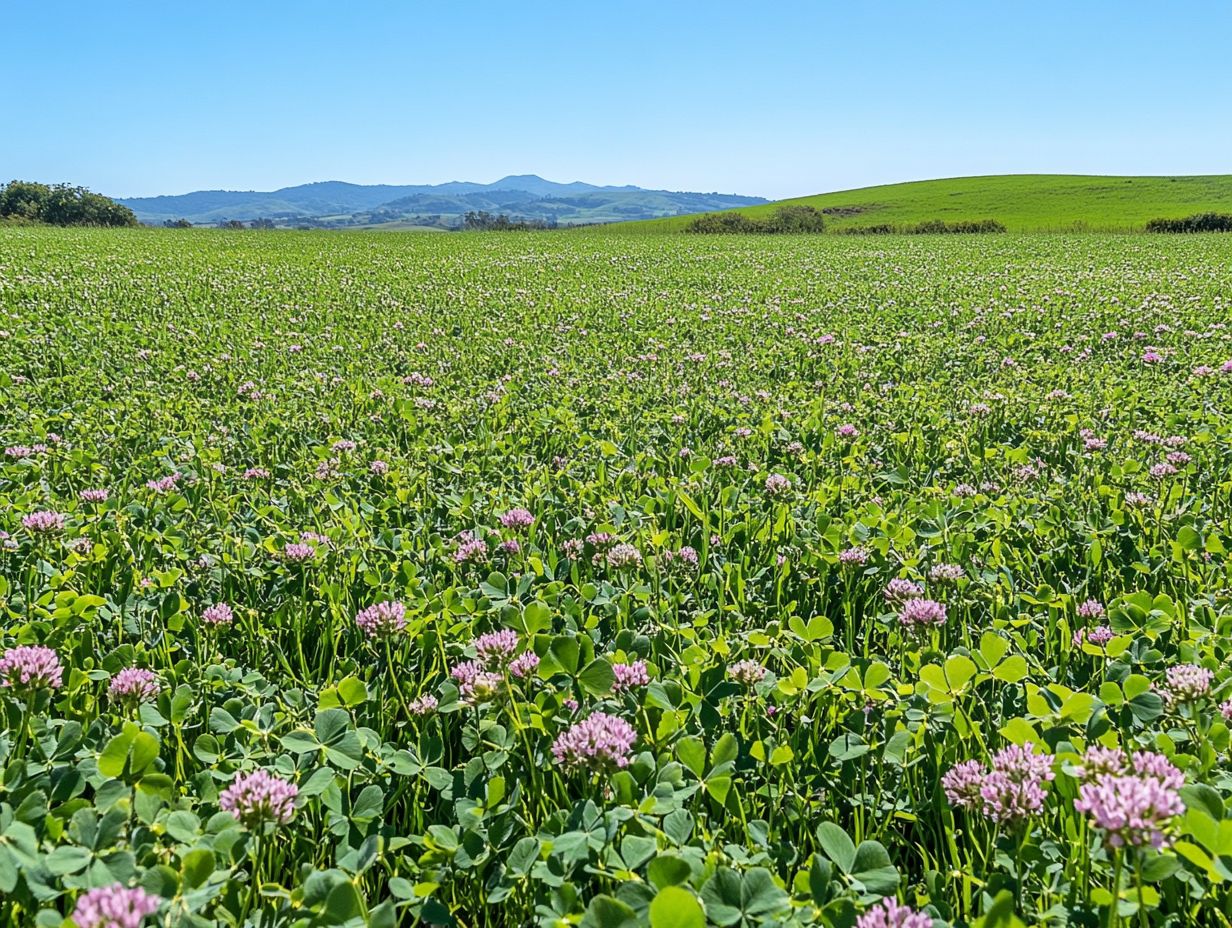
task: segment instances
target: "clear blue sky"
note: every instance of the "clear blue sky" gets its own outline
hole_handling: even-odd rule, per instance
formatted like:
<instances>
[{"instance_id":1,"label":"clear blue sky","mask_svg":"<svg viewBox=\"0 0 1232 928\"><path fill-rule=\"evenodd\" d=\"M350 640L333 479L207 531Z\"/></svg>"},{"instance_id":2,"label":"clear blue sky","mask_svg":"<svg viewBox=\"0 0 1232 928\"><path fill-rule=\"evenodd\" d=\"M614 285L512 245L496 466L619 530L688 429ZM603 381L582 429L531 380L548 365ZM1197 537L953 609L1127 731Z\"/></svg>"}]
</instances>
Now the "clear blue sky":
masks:
<instances>
[{"instance_id":1,"label":"clear blue sky","mask_svg":"<svg viewBox=\"0 0 1232 928\"><path fill-rule=\"evenodd\" d=\"M0 62L0 179L68 180L119 197L213 188L268 189L329 178L364 183L430 183L535 173L554 179L782 197L926 177L1015 172L1134 174L1232 173L1232 3L1222 2L775 2L674 2L411 2L348 0L68 3L51 0L16 0L5 4Z\"/></svg>"}]
</instances>

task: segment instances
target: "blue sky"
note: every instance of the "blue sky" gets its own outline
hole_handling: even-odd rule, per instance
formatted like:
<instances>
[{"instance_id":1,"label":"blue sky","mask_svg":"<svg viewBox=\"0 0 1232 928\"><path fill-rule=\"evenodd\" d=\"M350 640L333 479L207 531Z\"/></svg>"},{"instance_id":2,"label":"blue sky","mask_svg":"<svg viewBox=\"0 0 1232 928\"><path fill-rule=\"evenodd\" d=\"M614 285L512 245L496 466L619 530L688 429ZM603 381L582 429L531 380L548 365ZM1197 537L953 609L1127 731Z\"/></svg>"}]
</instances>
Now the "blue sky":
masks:
<instances>
[{"instance_id":1,"label":"blue sky","mask_svg":"<svg viewBox=\"0 0 1232 928\"><path fill-rule=\"evenodd\" d=\"M927 177L1016 172L1172 174L1232 172L1232 4L1225 2L775 2L437 2L300 2L96 3L17 0L4 9L5 50L0 56L0 177L75 182L118 197L212 189L268 189L328 178L363 183L430 183L535 173L554 179L782 197Z\"/></svg>"}]
</instances>

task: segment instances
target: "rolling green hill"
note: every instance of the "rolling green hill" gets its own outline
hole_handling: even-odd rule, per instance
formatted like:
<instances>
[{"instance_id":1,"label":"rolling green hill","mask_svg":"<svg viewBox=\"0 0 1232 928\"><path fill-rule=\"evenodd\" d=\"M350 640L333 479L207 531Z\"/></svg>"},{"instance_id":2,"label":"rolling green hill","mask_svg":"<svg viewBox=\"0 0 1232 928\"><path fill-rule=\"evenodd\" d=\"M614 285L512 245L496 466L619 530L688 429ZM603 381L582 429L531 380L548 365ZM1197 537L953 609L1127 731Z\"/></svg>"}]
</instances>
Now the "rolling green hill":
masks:
<instances>
[{"instance_id":1,"label":"rolling green hill","mask_svg":"<svg viewBox=\"0 0 1232 928\"><path fill-rule=\"evenodd\" d=\"M755 217L768 215L781 205L807 205L824 211L831 229L887 224L905 225L933 219L954 220L997 219L1011 231L1066 231L1085 228L1094 231L1138 231L1152 218L1177 218L1207 211L1232 212L1232 175L1141 177L1075 175L996 175L919 181L842 191L741 208L737 211ZM696 216L676 216L662 219L626 223L605 227L608 232L651 233L683 230Z\"/></svg>"}]
</instances>

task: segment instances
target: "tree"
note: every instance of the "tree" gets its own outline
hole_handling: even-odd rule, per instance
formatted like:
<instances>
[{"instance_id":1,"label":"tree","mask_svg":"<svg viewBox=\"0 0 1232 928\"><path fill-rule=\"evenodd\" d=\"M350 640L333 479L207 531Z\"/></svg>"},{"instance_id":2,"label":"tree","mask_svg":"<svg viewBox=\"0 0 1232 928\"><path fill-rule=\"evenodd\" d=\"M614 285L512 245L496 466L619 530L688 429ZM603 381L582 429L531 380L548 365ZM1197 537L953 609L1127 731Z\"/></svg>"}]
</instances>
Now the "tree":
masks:
<instances>
[{"instance_id":1,"label":"tree","mask_svg":"<svg viewBox=\"0 0 1232 928\"><path fill-rule=\"evenodd\" d=\"M50 187L44 184L15 180L0 189L0 216L39 222L43 208L50 195Z\"/></svg>"},{"instance_id":2,"label":"tree","mask_svg":"<svg viewBox=\"0 0 1232 928\"><path fill-rule=\"evenodd\" d=\"M112 227L135 226L139 223L131 210L109 198L92 192L85 188L64 184L49 185L15 180L0 189L0 217L63 226L103 226Z\"/></svg>"},{"instance_id":3,"label":"tree","mask_svg":"<svg viewBox=\"0 0 1232 928\"><path fill-rule=\"evenodd\" d=\"M173 220L169 219L164 221L163 226L166 228L172 228L179 229L192 228L192 223L185 218L181 218Z\"/></svg>"}]
</instances>

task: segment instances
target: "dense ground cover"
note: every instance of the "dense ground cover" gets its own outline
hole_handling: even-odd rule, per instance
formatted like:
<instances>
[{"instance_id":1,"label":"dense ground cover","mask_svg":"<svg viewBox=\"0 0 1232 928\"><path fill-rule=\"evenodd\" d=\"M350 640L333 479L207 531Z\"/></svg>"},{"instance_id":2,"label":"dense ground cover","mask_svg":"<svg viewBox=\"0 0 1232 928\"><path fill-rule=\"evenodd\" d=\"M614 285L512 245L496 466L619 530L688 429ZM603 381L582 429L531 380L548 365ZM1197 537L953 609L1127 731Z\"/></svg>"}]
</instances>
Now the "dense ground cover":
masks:
<instances>
[{"instance_id":1,"label":"dense ground cover","mask_svg":"<svg viewBox=\"0 0 1232 928\"><path fill-rule=\"evenodd\" d=\"M1232 245L1220 238L1069 237L760 239L10 231L0 233L0 530L0 705L0 917L16 925L105 924L109 905L146 924L733 926L790 925L1229 925L1232 842L1229 765L1229 573Z\"/></svg>"},{"instance_id":2,"label":"dense ground cover","mask_svg":"<svg viewBox=\"0 0 1232 928\"><path fill-rule=\"evenodd\" d=\"M1150 219L1177 219L1199 213L1232 211L1232 175L1158 176L1026 175L994 175L918 181L833 192L741 208L737 211L755 218L765 218L784 205L808 206L825 211L829 229L840 230L882 225L905 227L932 221L958 222L991 219L1001 222L1010 231L1142 231ZM679 217L623 223L614 228L624 234L682 231L697 217Z\"/></svg>"}]
</instances>

